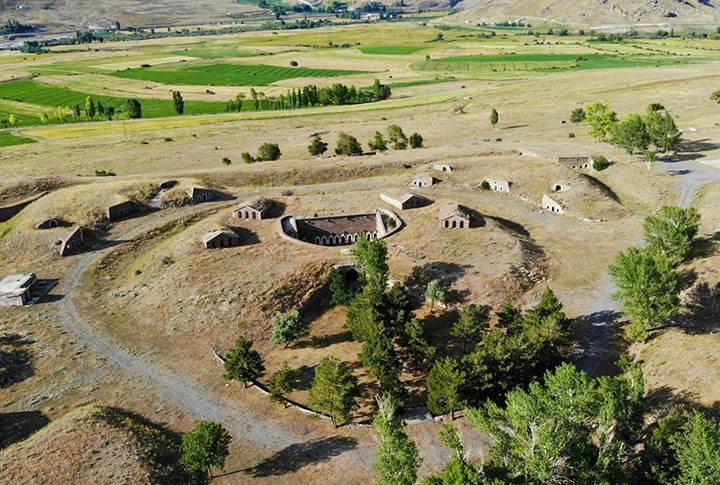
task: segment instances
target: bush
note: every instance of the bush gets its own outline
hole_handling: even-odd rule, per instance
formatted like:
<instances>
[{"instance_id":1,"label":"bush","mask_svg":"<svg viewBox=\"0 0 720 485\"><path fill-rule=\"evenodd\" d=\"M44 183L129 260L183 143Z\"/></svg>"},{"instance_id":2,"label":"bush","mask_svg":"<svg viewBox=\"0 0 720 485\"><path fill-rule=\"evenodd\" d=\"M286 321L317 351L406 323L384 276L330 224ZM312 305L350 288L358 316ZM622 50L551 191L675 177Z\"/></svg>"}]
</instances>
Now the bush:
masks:
<instances>
[{"instance_id":1,"label":"bush","mask_svg":"<svg viewBox=\"0 0 720 485\"><path fill-rule=\"evenodd\" d=\"M248 152L243 152L241 155L241 157L244 163L248 164L252 163L256 161L254 157Z\"/></svg>"},{"instance_id":2,"label":"bush","mask_svg":"<svg viewBox=\"0 0 720 485\"><path fill-rule=\"evenodd\" d=\"M572 132L571 131L568 135L568 138L575 138L575 134Z\"/></svg>"},{"instance_id":3,"label":"bush","mask_svg":"<svg viewBox=\"0 0 720 485\"><path fill-rule=\"evenodd\" d=\"M172 207L179 207L191 204L192 201L189 195L182 189L178 187L174 187L176 188L171 189L160 196L160 200L159 200L161 207L165 208Z\"/></svg>"},{"instance_id":4,"label":"bush","mask_svg":"<svg viewBox=\"0 0 720 485\"><path fill-rule=\"evenodd\" d=\"M281 151L278 144L270 143L263 143L258 150L258 155L257 159L261 161L274 161L279 159L281 155Z\"/></svg>"},{"instance_id":5,"label":"bush","mask_svg":"<svg viewBox=\"0 0 720 485\"><path fill-rule=\"evenodd\" d=\"M343 133L341 133L339 137L335 151L336 155L355 156L362 155L363 151L362 147L356 138L350 135Z\"/></svg>"},{"instance_id":6,"label":"bush","mask_svg":"<svg viewBox=\"0 0 720 485\"><path fill-rule=\"evenodd\" d=\"M484 179L480 185L480 189L486 191L492 190L491 189L491 187L488 181Z\"/></svg>"},{"instance_id":7,"label":"bush","mask_svg":"<svg viewBox=\"0 0 720 485\"><path fill-rule=\"evenodd\" d=\"M230 165L232 163L231 159L227 157L223 157L222 162L222 163L226 165Z\"/></svg>"},{"instance_id":8,"label":"bush","mask_svg":"<svg viewBox=\"0 0 720 485\"><path fill-rule=\"evenodd\" d=\"M601 155L597 155L592 157L593 161L593 168L598 171L601 171L607 169L611 164L611 163L605 156Z\"/></svg>"},{"instance_id":9,"label":"bush","mask_svg":"<svg viewBox=\"0 0 720 485\"><path fill-rule=\"evenodd\" d=\"M573 123L580 123L585 120L585 110L582 108L575 108L571 113L570 117L570 121Z\"/></svg>"},{"instance_id":10,"label":"bush","mask_svg":"<svg viewBox=\"0 0 720 485\"><path fill-rule=\"evenodd\" d=\"M415 149L423 147L424 138L421 135L417 133L413 133L410 137L409 140L411 148Z\"/></svg>"}]
</instances>

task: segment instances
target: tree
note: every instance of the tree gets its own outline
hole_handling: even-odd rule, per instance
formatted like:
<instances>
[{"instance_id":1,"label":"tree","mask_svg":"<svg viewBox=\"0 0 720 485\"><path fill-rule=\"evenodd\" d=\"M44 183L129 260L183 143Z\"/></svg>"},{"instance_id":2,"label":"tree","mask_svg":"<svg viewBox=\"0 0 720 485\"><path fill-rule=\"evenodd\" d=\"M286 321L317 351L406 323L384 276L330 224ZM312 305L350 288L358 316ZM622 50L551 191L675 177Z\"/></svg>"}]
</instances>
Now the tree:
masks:
<instances>
[{"instance_id":1,"label":"tree","mask_svg":"<svg viewBox=\"0 0 720 485\"><path fill-rule=\"evenodd\" d=\"M458 313L458 318L452 329L451 334L463 342L463 352L467 351L468 345L473 348L480 340L482 335L489 323L489 308L485 306L479 306L471 304L460 309Z\"/></svg>"},{"instance_id":2,"label":"tree","mask_svg":"<svg viewBox=\"0 0 720 485\"><path fill-rule=\"evenodd\" d=\"M710 99L715 102L720 104L720 90L716 90L711 94Z\"/></svg>"},{"instance_id":3,"label":"tree","mask_svg":"<svg viewBox=\"0 0 720 485\"><path fill-rule=\"evenodd\" d=\"M332 268L330 275L330 282L329 287L331 295L331 301L332 305L339 305L348 306L352 301L356 294L356 292L349 288L346 280L345 273L339 268Z\"/></svg>"},{"instance_id":4,"label":"tree","mask_svg":"<svg viewBox=\"0 0 720 485\"><path fill-rule=\"evenodd\" d=\"M335 148L335 152L337 155L354 156L362 155L363 151L362 147L356 138L351 135L344 133L340 133L337 143L337 147Z\"/></svg>"},{"instance_id":5,"label":"tree","mask_svg":"<svg viewBox=\"0 0 720 485\"><path fill-rule=\"evenodd\" d=\"M138 119L142 118L142 107L137 98L132 98L127 100L126 104L126 108L128 112L129 119Z\"/></svg>"},{"instance_id":6,"label":"tree","mask_svg":"<svg viewBox=\"0 0 720 485\"><path fill-rule=\"evenodd\" d=\"M85 100L85 111L89 119L93 119L95 117L96 113L96 109L94 101L90 96L87 96Z\"/></svg>"},{"instance_id":7,"label":"tree","mask_svg":"<svg viewBox=\"0 0 720 485\"><path fill-rule=\"evenodd\" d=\"M681 135L671 114L664 110L663 106L650 105L643 119L649 141L653 145L660 151L673 150L677 148Z\"/></svg>"},{"instance_id":8,"label":"tree","mask_svg":"<svg viewBox=\"0 0 720 485\"><path fill-rule=\"evenodd\" d=\"M644 122L642 117L636 114L629 114L620 121L614 124L610 129L609 138L610 143L625 150L630 155L643 152L647 149L650 139Z\"/></svg>"},{"instance_id":9,"label":"tree","mask_svg":"<svg viewBox=\"0 0 720 485\"><path fill-rule=\"evenodd\" d=\"M263 143L258 150L258 154L257 158L261 161L274 161L279 159L281 155L281 151L278 144L272 143Z\"/></svg>"},{"instance_id":10,"label":"tree","mask_svg":"<svg viewBox=\"0 0 720 485\"><path fill-rule=\"evenodd\" d=\"M418 133L414 133L410 136L409 141L411 148L415 149L423 147L424 140L422 136Z\"/></svg>"},{"instance_id":11,"label":"tree","mask_svg":"<svg viewBox=\"0 0 720 485\"><path fill-rule=\"evenodd\" d=\"M401 364L399 359L389 338L383 333L382 329L376 329L364 343L360 356L360 360L372 376L378 379L380 386L380 390L385 396L389 395L400 404L405 394L404 386L400 380Z\"/></svg>"},{"instance_id":12,"label":"tree","mask_svg":"<svg viewBox=\"0 0 720 485\"><path fill-rule=\"evenodd\" d=\"M254 157L248 152L242 152L241 155L241 157L244 163L248 164L253 163L256 161Z\"/></svg>"},{"instance_id":13,"label":"tree","mask_svg":"<svg viewBox=\"0 0 720 485\"><path fill-rule=\"evenodd\" d=\"M311 143L308 147L308 151L310 155L315 156L319 158L326 152L328 148L328 144L322 140L320 136L316 134L313 137Z\"/></svg>"},{"instance_id":14,"label":"tree","mask_svg":"<svg viewBox=\"0 0 720 485\"><path fill-rule=\"evenodd\" d=\"M416 445L408 437L402 429L401 423L397 416L396 406L391 398L378 399L379 409L373 420L373 426L379 438L375 461L373 466L378 476L378 485L413 485L417 477L417 473L422 461Z\"/></svg>"},{"instance_id":15,"label":"tree","mask_svg":"<svg viewBox=\"0 0 720 485\"><path fill-rule=\"evenodd\" d=\"M449 357L445 357L436 361L427 376L427 405L429 410L436 415L442 415L447 413L451 413L451 418L454 419L454 412L463 409L466 403L461 393L461 391L465 384L466 374L459 366L457 361Z\"/></svg>"},{"instance_id":16,"label":"tree","mask_svg":"<svg viewBox=\"0 0 720 485\"><path fill-rule=\"evenodd\" d=\"M383 152L388 149L387 144L384 138L382 133L379 131L375 131L373 139L368 142L368 145L371 150L379 152Z\"/></svg>"},{"instance_id":17,"label":"tree","mask_svg":"<svg viewBox=\"0 0 720 485\"><path fill-rule=\"evenodd\" d=\"M284 362L282 367L272 375L268 384L268 388L270 392L270 399L278 403L283 402L284 404L284 395L292 391L293 387L293 383L295 380L295 373L289 366L287 362Z\"/></svg>"},{"instance_id":18,"label":"tree","mask_svg":"<svg viewBox=\"0 0 720 485\"><path fill-rule=\"evenodd\" d=\"M499 478L524 483L626 483L625 466L631 456L636 438L643 425L642 414L644 383L640 365L625 359L619 364L624 373L617 376L604 376L593 380L570 364L563 364L552 372L547 372L541 382L532 382L527 389L518 388L506 394L503 407L489 400L480 408L469 408L465 414L471 424L490 435L492 442L489 452L491 466L497 470Z\"/></svg>"},{"instance_id":19,"label":"tree","mask_svg":"<svg viewBox=\"0 0 720 485\"><path fill-rule=\"evenodd\" d=\"M447 423L442 425L439 432L439 437L441 441L454 455L452 459L446 464L442 471L437 474L426 477L420 483L424 485L458 485L488 483L495 483L493 482L487 482L476 469L465 460L464 455L464 448L456 429L452 424Z\"/></svg>"},{"instance_id":20,"label":"tree","mask_svg":"<svg viewBox=\"0 0 720 485\"><path fill-rule=\"evenodd\" d=\"M646 339L648 330L662 324L679 312L680 277L668 259L652 251L635 248L631 248L619 254L609 268L609 273L618 290L611 297L621 302L622 312L630 319L630 324L627 328L628 337L634 341L642 341Z\"/></svg>"},{"instance_id":21,"label":"tree","mask_svg":"<svg viewBox=\"0 0 720 485\"><path fill-rule=\"evenodd\" d=\"M493 108L490 113L490 123L494 128L497 124L499 120L499 115L498 111L494 108Z\"/></svg>"},{"instance_id":22,"label":"tree","mask_svg":"<svg viewBox=\"0 0 720 485\"><path fill-rule=\"evenodd\" d=\"M179 91L173 91L172 94L173 102L175 111L177 115L181 115L184 113L184 109L185 105L183 97Z\"/></svg>"},{"instance_id":23,"label":"tree","mask_svg":"<svg viewBox=\"0 0 720 485\"><path fill-rule=\"evenodd\" d=\"M581 107L577 108L575 108L571 113L570 117L570 121L577 124L580 123L585 120L585 115L586 117L585 110Z\"/></svg>"},{"instance_id":24,"label":"tree","mask_svg":"<svg viewBox=\"0 0 720 485\"><path fill-rule=\"evenodd\" d=\"M13 126L17 125L17 118L15 114L10 114L8 118L9 123L12 127Z\"/></svg>"},{"instance_id":25,"label":"tree","mask_svg":"<svg viewBox=\"0 0 720 485\"><path fill-rule=\"evenodd\" d=\"M408 140L401 127L395 124L388 125L388 138L391 144L392 142L394 150L405 150L408 144Z\"/></svg>"},{"instance_id":26,"label":"tree","mask_svg":"<svg viewBox=\"0 0 720 485\"><path fill-rule=\"evenodd\" d=\"M107 106L105 109L105 114L108 121L112 119L115 113L115 107L111 106Z\"/></svg>"},{"instance_id":27,"label":"tree","mask_svg":"<svg viewBox=\"0 0 720 485\"><path fill-rule=\"evenodd\" d=\"M605 156L601 155L595 155L592 157L593 161L593 169L599 171L607 169L611 164L609 160Z\"/></svg>"},{"instance_id":28,"label":"tree","mask_svg":"<svg viewBox=\"0 0 720 485\"><path fill-rule=\"evenodd\" d=\"M236 340L234 348L229 351L225 357L224 368L225 372L223 377L227 380L237 380L243 383L247 388L247 383L253 381L263 373L265 369L262 359L259 353L252 348L252 342L241 336Z\"/></svg>"},{"instance_id":29,"label":"tree","mask_svg":"<svg viewBox=\"0 0 720 485\"><path fill-rule=\"evenodd\" d=\"M584 107L585 115L585 121L589 126L589 133L593 138L605 141L609 135L612 128L617 121L617 116L615 112L611 111L609 107L601 103L593 103Z\"/></svg>"},{"instance_id":30,"label":"tree","mask_svg":"<svg viewBox=\"0 0 720 485\"><path fill-rule=\"evenodd\" d=\"M426 288L425 295L426 299L431 302L431 311L432 311L436 303L444 303L446 295L445 296L445 291L441 284L439 280L433 279L428 283Z\"/></svg>"},{"instance_id":31,"label":"tree","mask_svg":"<svg viewBox=\"0 0 720 485\"><path fill-rule=\"evenodd\" d=\"M277 312L271 321L272 329L270 340L274 345L282 345L286 348L291 344L296 343L299 339L307 330L306 326L302 323L300 312L296 309L285 312Z\"/></svg>"},{"instance_id":32,"label":"tree","mask_svg":"<svg viewBox=\"0 0 720 485\"><path fill-rule=\"evenodd\" d=\"M656 213L646 217L643 227L645 240L648 250L653 251L665 257L672 265L677 265L683 262L691 255L693 239L697 235L700 219L700 215L695 208L684 209L676 206L664 206Z\"/></svg>"},{"instance_id":33,"label":"tree","mask_svg":"<svg viewBox=\"0 0 720 485\"><path fill-rule=\"evenodd\" d=\"M349 420L349 413L355 405L354 399L357 394L357 380L343 363L334 357L326 356L320 362L315 369L315 373L308 397L310 405L321 411L329 414L334 426L341 424Z\"/></svg>"},{"instance_id":34,"label":"tree","mask_svg":"<svg viewBox=\"0 0 720 485\"><path fill-rule=\"evenodd\" d=\"M360 237L352 251L356 264L360 272L363 288L368 289L369 291L378 295L383 293L387 285L389 270L387 259L387 246L384 240L378 239L371 240L365 237Z\"/></svg>"},{"instance_id":35,"label":"tree","mask_svg":"<svg viewBox=\"0 0 720 485\"><path fill-rule=\"evenodd\" d=\"M407 343L407 347L411 362L415 368L423 368L431 362L436 352L435 348L429 344L426 334L425 324L422 320L416 318L409 321L405 326L404 338Z\"/></svg>"},{"instance_id":36,"label":"tree","mask_svg":"<svg viewBox=\"0 0 720 485\"><path fill-rule=\"evenodd\" d=\"M444 446L455 453L456 456L461 457L465 451L456 428L453 424L448 423L444 423L439 430L439 437Z\"/></svg>"},{"instance_id":37,"label":"tree","mask_svg":"<svg viewBox=\"0 0 720 485\"><path fill-rule=\"evenodd\" d=\"M229 453L228 447L232 439L229 433L222 425L208 421L199 421L196 425L194 430L187 433L183 436L181 444L181 455L180 462L186 471L199 479L211 477L211 467L224 468L225 460Z\"/></svg>"}]
</instances>

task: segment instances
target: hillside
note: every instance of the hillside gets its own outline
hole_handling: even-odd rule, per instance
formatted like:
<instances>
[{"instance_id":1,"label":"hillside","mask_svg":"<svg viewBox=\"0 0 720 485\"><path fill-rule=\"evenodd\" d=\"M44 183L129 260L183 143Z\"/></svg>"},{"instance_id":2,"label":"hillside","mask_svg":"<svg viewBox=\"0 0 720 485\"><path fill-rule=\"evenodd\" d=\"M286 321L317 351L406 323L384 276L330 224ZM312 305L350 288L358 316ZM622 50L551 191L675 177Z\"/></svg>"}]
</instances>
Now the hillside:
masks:
<instances>
[{"instance_id":1,"label":"hillside","mask_svg":"<svg viewBox=\"0 0 720 485\"><path fill-rule=\"evenodd\" d=\"M642 24L707 24L716 23L720 17L720 11L717 4L701 0L579 0L572 2L561 0L465 0L458 4L459 13L450 17L459 23L474 23L522 20L529 24L554 23L570 25L597 27L607 27Z\"/></svg>"}]
</instances>

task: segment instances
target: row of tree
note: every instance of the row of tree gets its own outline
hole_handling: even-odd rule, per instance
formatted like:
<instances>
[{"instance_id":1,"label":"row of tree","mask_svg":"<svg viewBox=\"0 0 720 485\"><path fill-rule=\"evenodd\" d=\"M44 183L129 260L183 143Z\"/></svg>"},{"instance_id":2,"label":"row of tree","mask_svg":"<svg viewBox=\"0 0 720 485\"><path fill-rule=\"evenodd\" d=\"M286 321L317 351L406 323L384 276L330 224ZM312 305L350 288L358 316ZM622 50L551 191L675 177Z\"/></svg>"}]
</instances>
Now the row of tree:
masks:
<instances>
[{"instance_id":1,"label":"row of tree","mask_svg":"<svg viewBox=\"0 0 720 485\"><path fill-rule=\"evenodd\" d=\"M368 142L368 146L371 151L381 153L386 151L391 147L396 150L405 150L409 146L414 149L423 147L424 139L420 134L414 133L408 137L399 125L393 124L388 126L387 131L387 139L380 130L375 132L372 139ZM336 155L353 156L364 155L363 147L356 137L345 133L340 133L335 150ZM321 136L315 133L308 148L308 152L314 156L321 157L328 149L328 144L322 140Z\"/></svg>"}]
</instances>

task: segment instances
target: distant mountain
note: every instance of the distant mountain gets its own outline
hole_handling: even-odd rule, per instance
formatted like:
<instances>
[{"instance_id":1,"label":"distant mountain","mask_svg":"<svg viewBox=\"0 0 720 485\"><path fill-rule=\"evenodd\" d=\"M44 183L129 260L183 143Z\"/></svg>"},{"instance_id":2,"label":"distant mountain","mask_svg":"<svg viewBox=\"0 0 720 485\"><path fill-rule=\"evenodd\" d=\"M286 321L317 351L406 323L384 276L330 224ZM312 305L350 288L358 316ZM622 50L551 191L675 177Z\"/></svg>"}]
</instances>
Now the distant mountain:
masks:
<instances>
[{"instance_id":1,"label":"distant mountain","mask_svg":"<svg viewBox=\"0 0 720 485\"><path fill-rule=\"evenodd\" d=\"M648 24L653 25L668 24L672 25L687 24L717 24L720 20L720 1L716 0L464 0L455 7L460 11L452 17L458 23L474 23L522 20L531 24L557 23L573 26L606 27Z\"/></svg>"}]
</instances>

